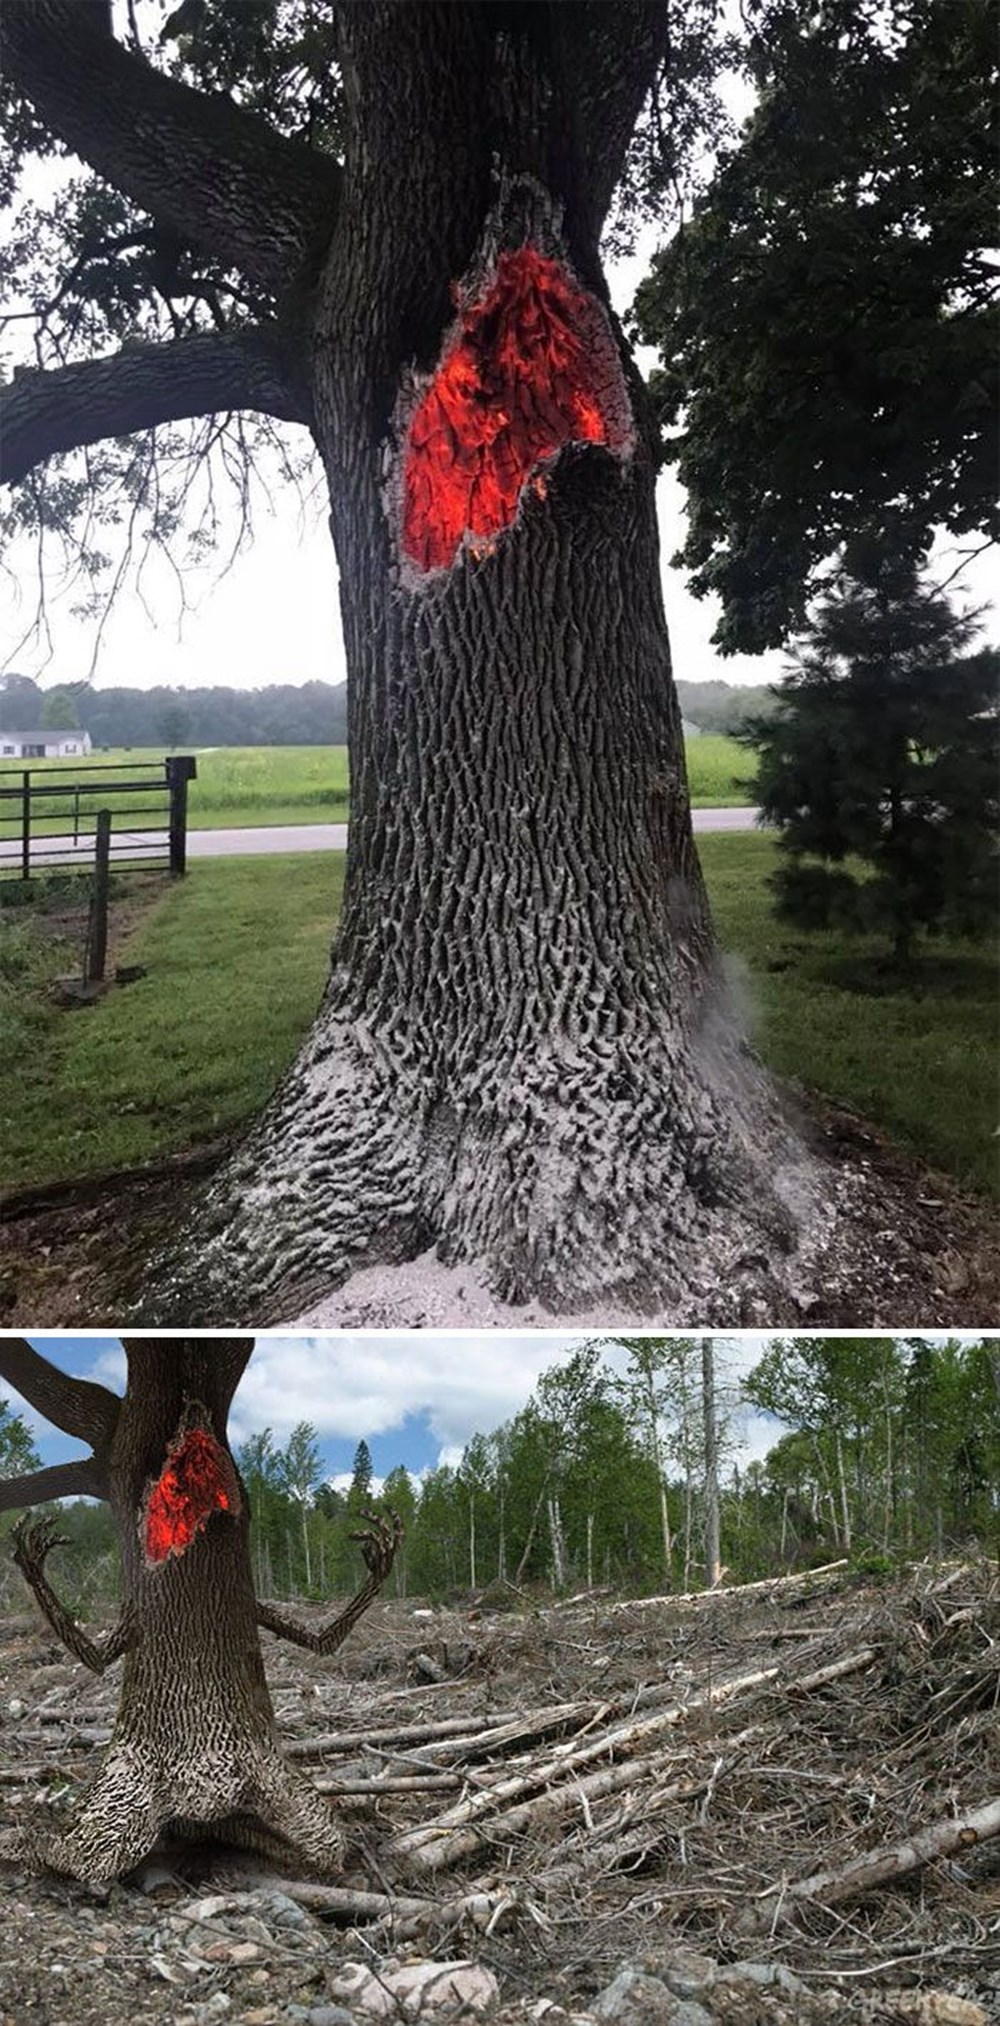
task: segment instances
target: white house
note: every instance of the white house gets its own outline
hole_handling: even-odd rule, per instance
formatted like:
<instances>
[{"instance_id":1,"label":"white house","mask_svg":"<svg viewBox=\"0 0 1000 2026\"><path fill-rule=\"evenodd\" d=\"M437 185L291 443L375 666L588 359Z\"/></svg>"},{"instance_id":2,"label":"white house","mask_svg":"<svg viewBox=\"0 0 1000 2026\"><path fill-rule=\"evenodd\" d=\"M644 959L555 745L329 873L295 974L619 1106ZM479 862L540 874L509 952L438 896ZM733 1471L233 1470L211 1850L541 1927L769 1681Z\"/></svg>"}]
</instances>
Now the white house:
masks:
<instances>
[{"instance_id":1,"label":"white house","mask_svg":"<svg viewBox=\"0 0 1000 2026\"><path fill-rule=\"evenodd\" d=\"M89 754L93 748L89 733L81 730L51 730L0 730L0 759L25 759L74 757Z\"/></svg>"}]
</instances>

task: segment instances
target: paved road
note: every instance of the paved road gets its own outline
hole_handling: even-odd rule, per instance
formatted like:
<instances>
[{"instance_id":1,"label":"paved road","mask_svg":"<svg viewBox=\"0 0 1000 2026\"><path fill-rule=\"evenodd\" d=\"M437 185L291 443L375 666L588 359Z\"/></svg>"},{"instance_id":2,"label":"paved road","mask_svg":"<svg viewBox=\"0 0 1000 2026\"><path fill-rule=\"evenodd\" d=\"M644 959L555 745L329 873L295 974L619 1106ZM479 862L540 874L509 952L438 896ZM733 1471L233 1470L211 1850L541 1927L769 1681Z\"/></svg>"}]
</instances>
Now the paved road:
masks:
<instances>
[{"instance_id":1,"label":"paved road","mask_svg":"<svg viewBox=\"0 0 1000 2026\"><path fill-rule=\"evenodd\" d=\"M268 855L346 849L347 824L326 823L306 825L253 827L189 831L188 852L190 859L240 855ZM701 808L692 812L695 832L722 832L745 831L754 828L754 811L747 808ZM90 858L93 844L84 838L74 847L71 836L33 839L32 864L73 862L78 858ZM20 859L20 841L8 838L0 840L0 865ZM143 838L144 849L155 842L165 849L166 838L152 833ZM114 841L119 844L127 833L114 832Z\"/></svg>"}]
</instances>

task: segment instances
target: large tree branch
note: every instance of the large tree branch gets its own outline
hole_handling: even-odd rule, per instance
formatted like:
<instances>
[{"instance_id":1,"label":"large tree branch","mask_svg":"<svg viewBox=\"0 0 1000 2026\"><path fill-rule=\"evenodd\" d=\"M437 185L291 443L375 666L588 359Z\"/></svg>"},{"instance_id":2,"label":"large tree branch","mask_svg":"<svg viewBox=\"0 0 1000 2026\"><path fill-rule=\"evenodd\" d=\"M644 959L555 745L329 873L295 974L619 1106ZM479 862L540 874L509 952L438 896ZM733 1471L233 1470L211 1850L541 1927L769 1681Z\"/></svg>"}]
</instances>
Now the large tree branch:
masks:
<instances>
[{"instance_id":1,"label":"large tree branch","mask_svg":"<svg viewBox=\"0 0 1000 2026\"><path fill-rule=\"evenodd\" d=\"M231 333L209 333L175 341L127 348L112 356L48 371L22 369L0 391L0 482L16 483L34 466L61 452L113 436L122 436L163 423L225 410L252 409L286 420L310 422L309 403L303 387L282 367L276 337L263 328Z\"/></svg>"},{"instance_id":2,"label":"large tree branch","mask_svg":"<svg viewBox=\"0 0 1000 2026\"><path fill-rule=\"evenodd\" d=\"M567 113L574 123L596 229L602 225L622 171L638 115L669 47L668 9L663 0L564 0L550 9L552 32L558 55Z\"/></svg>"},{"instance_id":3,"label":"large tree branch","mask_svg":"<svg viewBox=\"0 0 1000 2026\"><path fill-rule=\"evenodd\" d=\"M3 9L4 75L30 100L44 124L106 180L181 236L240 268L249 279L281 293L330 240L341 186L340 168L331 159L281 135L223 95L208 95L169 77L117 43L101 25L108 11L91 0L6 0Z\"/></svg>"},{"instance_id":4,"label":"large tree branch","mask_svg":"<svg viewBox=\"0 0 1000 2026\"><path fill-rule=\"evenodd\" d=\"M51 1500L84 1496L103 1499L109 1498L110 1488L106 1472L96 1458L87 1458L46 1467L30 1473L0 1480L0 1512L25 1508Z\"/></svg>"},{"instance_id":5,"label":"large tree branch","mask_svg":"<svg viewBox=\"0 0 1000 2026\"><path fill-rule=\"evenodd\" d=\"M0 1377L9 1382L28 1403L64 1432L87 1442L102 1454L110 1442L121 1406L120 1398L101 1385L73 1377L61 1371L21 1339L0 1338Z\"/></svg>"}]
</instances>

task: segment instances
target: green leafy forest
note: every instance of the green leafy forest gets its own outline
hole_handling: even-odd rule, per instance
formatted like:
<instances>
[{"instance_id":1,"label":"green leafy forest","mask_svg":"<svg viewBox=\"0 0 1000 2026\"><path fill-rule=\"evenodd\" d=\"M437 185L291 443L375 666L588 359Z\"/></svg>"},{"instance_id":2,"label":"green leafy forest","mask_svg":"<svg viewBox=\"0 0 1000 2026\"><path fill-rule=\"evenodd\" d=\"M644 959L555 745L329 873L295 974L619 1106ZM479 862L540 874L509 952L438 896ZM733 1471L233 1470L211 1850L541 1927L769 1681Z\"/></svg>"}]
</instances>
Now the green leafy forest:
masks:
<instances>
[{"instance_id":1,"label":"green leafy forest","mask_svg":"<svg viewBox=\"0 0 1000 2026\"><path fill-rule=\"evenodd\" d=\"M353 1586L361 1570L352 1535L376 1497L400 1512L407 1534L390 1586L398 1597L438 1599L486 1593L498 1603L606 1586L633 1595L698 1589L720 1564L727 1581L746 1581L846 1558L871 1577L901 1560L973 1543L1000 1557L1000 1338L969 1345L896 1337L796 1337L772 1340L751 1372L737 1381L724 1340L646 1337L593 1339L546 1370L523 1408L501 1427L475 1434L460 1457L414 1480L401 1465L377 1484L368 1443L359 1442L349 1485L325 1482L318 1430L302 1422L282 1446L269 1428L254 1432L236 1451L251 1506L254 1576L261 1595L320 1599ZM115 1593L116 1556L108 1507L80 1503L62 1508L62 1584L81 1609L93 1608ZM0 1475L32 1467L31 1436L9 1407L0 1409ZM775 1416L773 1445L762 1459L740 1463L739 1448L750 1414ZM21 1608L18 1580L5 1558L0 1586L7 1608Z\"/></svg>"}]
</instances>

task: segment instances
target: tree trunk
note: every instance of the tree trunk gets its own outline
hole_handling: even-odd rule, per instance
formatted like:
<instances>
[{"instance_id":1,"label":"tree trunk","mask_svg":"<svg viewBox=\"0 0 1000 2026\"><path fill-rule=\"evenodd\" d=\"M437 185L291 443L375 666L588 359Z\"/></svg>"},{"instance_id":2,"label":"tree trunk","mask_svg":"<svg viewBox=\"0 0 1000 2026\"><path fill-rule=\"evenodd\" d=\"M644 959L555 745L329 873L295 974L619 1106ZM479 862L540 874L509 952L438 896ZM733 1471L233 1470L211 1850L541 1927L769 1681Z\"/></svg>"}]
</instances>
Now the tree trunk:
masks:
<instances>
[{"instance_id":1,"label":"tree trunk","mask_svg":"<svg viewBox=\"0 0 1000 2026\"><path fill-rule=\"evenodd\" d=\"M838 1481L841 1504L843 1546L849 1556L852 1548L852 1525L843 1450L843 1442L839 1427L836 1431L835 1441Z\"/></svg>"},{"instance_id":2,"label":"tree trunk","mask_svg":"<svg viewBox=\"0 0 1000 2026\"><path fill-rule=\"evenodd\" d=\"M102 1765L67 1832L27 1831L23 1853L52 1869L95 1883L106 1882L140 1864L162 1832L235 1844L323 1873L336 1869L343 1842L328 1805L279 1752L262 1657L250 1556L248 1507L225 1437L231 1385L220 1372L218 1339L198 1346L183 1340L135 1343L129 1351L129 1381L107 1457L108 1481L122 1554L123 1625L131 1625L115 1729ZM212 1513L186 1546L153 1560L150 1548L150 1502L180 1430L194 1426L208 1434L221 1459L224 1505ZM75 1630L41 1577L39 1601L55 1603L54 1629Z\"/></svg>"},{"instance_id":3,"label":"tree trunk","mask_svg":"<svg viewBox=\"0 0 1000 2026\"><path fill-rule=\"evenodd\" d=\"M615 1303L639 1314L712 1288L737 1319L740 1263L750 1252L779 1264L797 1242L812 1193L811 1173L727 1007L691 832L682 736L661 597L654 495L656 432L647 395L608 303L584 161L570 148L569 55L492 34L489 8L341 9L346 76L353 81L344 213L317 289L311 371L315 431L329 480L349 682L352 806L345 898L324 1005L298 1060L238 1156L214 1184L179 1250L154 1273L144 1316L289 1318L363 1266L405 1262L433 1247L443 1264L462 1263L511 1303L534 1297L560 1313ZM435 369L475 312L483 373L498 365L489 313L504 257L527 245L562 279L587 366L590 423L567 423L559 361L530 344L511 382L513 404L526 386L563 447L535 462L510 525L426 569L407 544L417 453L406 435ZM448 483L469 485L460 435L452 440Z\"/></svg>"},{"instance_id":4,"label":"tree trunk","mask_svg":"<svg viewBox=\"0 0 1000 2026\"><path fill-rule=\"evenodd\" d=\"M721 1578L720 1527L718 1476L718 1449L714 1365L714 1346L711 1338L704 1338L702 1344L703 1414L704 1430L705 1582L708 1589L715 1589Z\"/></svg>"}]
</instances>

